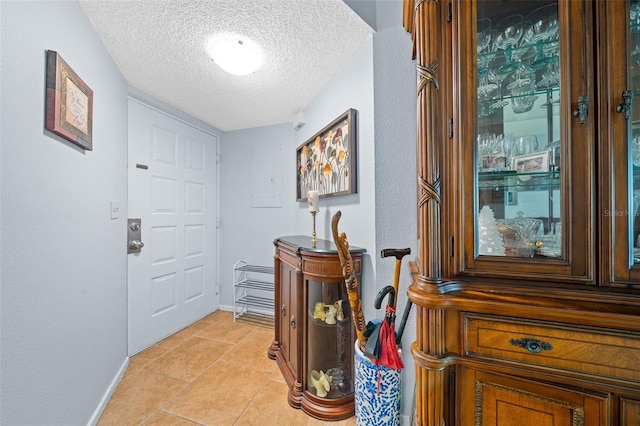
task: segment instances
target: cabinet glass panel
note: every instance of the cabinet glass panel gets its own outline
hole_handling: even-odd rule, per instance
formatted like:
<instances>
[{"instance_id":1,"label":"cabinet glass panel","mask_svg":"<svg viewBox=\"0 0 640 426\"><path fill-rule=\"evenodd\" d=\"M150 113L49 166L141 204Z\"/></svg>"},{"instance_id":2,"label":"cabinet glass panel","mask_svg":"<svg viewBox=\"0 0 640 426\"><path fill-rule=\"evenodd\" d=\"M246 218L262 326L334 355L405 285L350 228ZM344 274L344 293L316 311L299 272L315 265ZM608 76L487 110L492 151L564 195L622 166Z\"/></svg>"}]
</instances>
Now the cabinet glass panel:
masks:
<instances>
[{"instance_id":1,"label":"cabinet glass panel","mask_svg":"<svg viewBox=\"0 0 640 426\"><path fill-rule=\"evenodd\" d=\"M633 263L640 263L640 213L639 209L640 205L640 1L634 0L630 2L629 14L630 32L630 45L628 49L631 56L628 72L630 76L631 89L624 93L622 103L631 102L631 108L628 112L624 111L631 129L628 133L630 135L629 152L630 164L628 164L632 187L630 193L631 197L629 217L630 241L629 247L633 247Z\"/></svg>"},{"instance_id":2,"label":"cabinet glass panel","mask_svg":"<svg viewBox=\"0 0 640 426\"><path fill-rule=\"evenodd\" d=\"M341 398L353 392L353 343L355 339L354 328L348 298L343 282L334 283L307 281L308 290L307 367L307 391L321 398Z\"/></svg>"},{"instance_id":3,"label":"cabinet glass panel","mask_svg":"<svg viewBox=\"0 0 640 426\"><path fill-rule=\"evenodd\" d=\"M476 251L481 256L542 257L559 258L562 254L561 198L560 171L562 167L559 106L560 92L560 71L557 3L548 1L477 1L477 115L475 159L476 177Z\"/></svg>"}]
</instances>

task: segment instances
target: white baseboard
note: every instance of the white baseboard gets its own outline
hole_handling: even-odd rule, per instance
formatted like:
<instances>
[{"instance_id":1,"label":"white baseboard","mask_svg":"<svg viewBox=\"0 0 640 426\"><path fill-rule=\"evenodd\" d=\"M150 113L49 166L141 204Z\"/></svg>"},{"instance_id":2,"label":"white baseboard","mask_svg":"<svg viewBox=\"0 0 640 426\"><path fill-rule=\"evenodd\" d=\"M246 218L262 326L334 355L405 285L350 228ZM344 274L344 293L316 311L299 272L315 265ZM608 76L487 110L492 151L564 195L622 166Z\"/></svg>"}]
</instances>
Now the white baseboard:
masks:
<instances>
[{"instance_id":1,"label":"white baseboard","mask_svg":"<svg viewBox=\"0 0 640 426\"><path fill-rule=\"evenodd\" d=\"M411 418L410 416L401 414L400 417L400 425L403 426L412 426L411 422Z\"/></svg>"},{"instance_id":2,"label":"white baseboard","mask_svg":"<svg viewBox=\"0 0 640 426\"><path fill-rule=\"evenodd\" d=\"M129 357L126 357L121 366L119 370L116 374L100 401L88 423L88 426L95 426L99 420L111 397L117 386L121 380L128 366L129 362Z\"/></svg>"}]
</instances>

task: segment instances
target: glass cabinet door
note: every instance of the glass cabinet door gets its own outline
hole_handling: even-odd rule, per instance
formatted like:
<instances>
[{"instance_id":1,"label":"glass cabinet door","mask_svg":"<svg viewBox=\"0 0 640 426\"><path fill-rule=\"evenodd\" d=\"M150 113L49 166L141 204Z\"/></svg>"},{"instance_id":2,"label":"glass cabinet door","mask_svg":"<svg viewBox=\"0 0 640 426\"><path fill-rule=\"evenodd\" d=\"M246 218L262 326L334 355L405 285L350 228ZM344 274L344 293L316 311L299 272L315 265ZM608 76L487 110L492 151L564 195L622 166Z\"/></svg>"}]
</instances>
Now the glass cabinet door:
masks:
<instances>
[{"instance_id":1,"label":"glass cabinet door","mask_svg":"<svg viewBox=\"0 0 640 426\"><path fill-rule=\"evenodd\" d=\"M613 144L614 156L611 169L604 171L612 177L612 203L605 211L605 217L611 218L610 227L613 238L611 254L614 258L614 285L640 280L640 0L628 0L623 2L614 2L607 4L608 44L609 57L612 93L607 94L611 99L610 114L613 132L610 138Z\"/></svg>"},{"instance_id":2,"label":"glass cabinet door","mask_svg":"<svg viewBox=\"0 0 640 426\"><path fill-rule=\"evenodd\" d=\"M587 249L575 250L576 238L585 244L593 238L588 224L592 222L590 172L592 157L592 125L588 118L587 51L586 12L578 2L481 0L476 2L469 27L475 29L467 40L472 56L469 68L477 71L466 88L473 107L462 112L472 115L463 135L466 156L474 160L464 165L474 173L467 173L465 201L467 216L465 223L472 224L474 244L465 244L465 269L479 271L508 271L512 274L517 269L535 271L541 280L545 273L569 275L589 280L593 279L593 270L589 264ZM500 264L510 265L505 270Z\"/></svg>"},{"instance_id":3,"label":"glass cabinet door","mask_svg":"<svg viewBox=\"0 0 640 426\"><path fill-rule=\"evenodd\" d=\"M477 189L478 212L476 229L479 255L519 257L530 258L536 256L558 258L562 257L561 185L560 93L560 70L558 20L558 5L554 2L520 2L505 14L502 9L492 2L479 2L477 12L477 60L478 64L476 149L478 182Z\"/></svg>"},{"instance_id":4,"label":"glass cabinet door","mask_svg":"<svg viewBox=\"0 0 640 426\"><path fill-rule=\"evenodd\" d=\"M321 398L340 399L354 392L353 373L353 343L355 339L354 327L349 303L344 282L328 282L306 281L308 300L307 349L306 370L307 384L305 390Z\"/></svg>"}]
</instances>

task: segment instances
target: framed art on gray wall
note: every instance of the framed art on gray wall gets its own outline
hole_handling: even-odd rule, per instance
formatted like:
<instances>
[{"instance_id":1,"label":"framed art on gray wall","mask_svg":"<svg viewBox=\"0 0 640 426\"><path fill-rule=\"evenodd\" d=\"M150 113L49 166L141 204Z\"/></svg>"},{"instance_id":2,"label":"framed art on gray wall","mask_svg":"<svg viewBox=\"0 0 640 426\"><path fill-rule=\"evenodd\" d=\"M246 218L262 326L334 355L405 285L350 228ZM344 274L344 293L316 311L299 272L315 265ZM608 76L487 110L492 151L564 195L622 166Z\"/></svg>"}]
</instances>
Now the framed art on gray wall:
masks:
<instances>
[{"instance_id":1,"label":"framed art on gray wall","mask_svg":"<svg viewBox=\"0 0 640 426\"><path fill-rule=\"evenodd\" d=\"M86 150L92 150L92 124L93 102L93 92L89 87L62 58L56 51L47 50L46 85L46 107L45 128L59 136L64 138Z\"/></svg>"},{"instance_id":2,"label":"framed art on gray wall","mask_svg":"<svg viewBox=\"0 0 640 426\"><path fill-rule=\"evenodd\" d=\"M356 171L356 128L357 110L349 109L334 120L296 149L297 196L297 201L306 201L308 192L312 190L318 191L320 197L353 194L357 192Z\"/></svg>"}]
</instances>

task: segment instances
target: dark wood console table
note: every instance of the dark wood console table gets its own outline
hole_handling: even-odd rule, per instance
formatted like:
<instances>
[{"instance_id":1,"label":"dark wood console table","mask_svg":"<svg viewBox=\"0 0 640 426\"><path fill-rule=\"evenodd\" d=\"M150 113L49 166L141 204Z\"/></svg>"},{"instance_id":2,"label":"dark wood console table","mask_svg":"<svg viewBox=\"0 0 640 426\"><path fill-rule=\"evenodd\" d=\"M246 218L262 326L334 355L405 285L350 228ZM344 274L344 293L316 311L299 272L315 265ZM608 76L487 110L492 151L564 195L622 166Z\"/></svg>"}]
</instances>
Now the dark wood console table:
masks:
<instances>
[{"instance_id":1,"label":"dark wood console table","mask_svg":"<svg viewBox=\"0 0 640 426\"><path fill-rule=\"evenodd\" d=\"M353 375L353 356L355 332L340 262L334 243L326 240L318 240L314 246L309 236L287 236L275 239L275 258L274 262L275 282L275 338L268 351L268 356L276 361L289 387L288 401L291 406L299 409L316 418L326 420L342 420L354 415ZM362 257L366 250L358 247L349 247L356 274L360 277ZM329 383L328 390L317 389L316 383L321 389L323 381L318 382L318 376L324 375Z\"/></svg>"}]
</instances>

